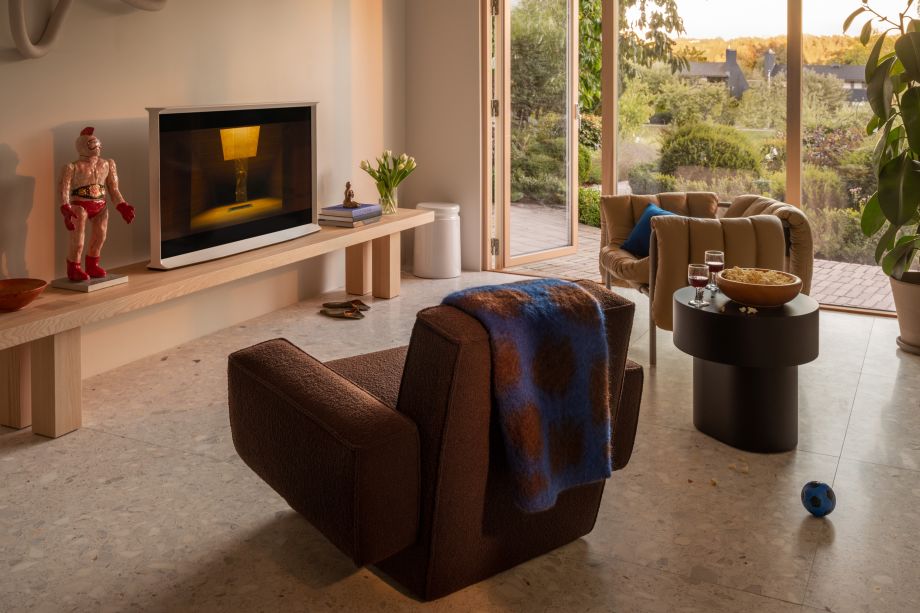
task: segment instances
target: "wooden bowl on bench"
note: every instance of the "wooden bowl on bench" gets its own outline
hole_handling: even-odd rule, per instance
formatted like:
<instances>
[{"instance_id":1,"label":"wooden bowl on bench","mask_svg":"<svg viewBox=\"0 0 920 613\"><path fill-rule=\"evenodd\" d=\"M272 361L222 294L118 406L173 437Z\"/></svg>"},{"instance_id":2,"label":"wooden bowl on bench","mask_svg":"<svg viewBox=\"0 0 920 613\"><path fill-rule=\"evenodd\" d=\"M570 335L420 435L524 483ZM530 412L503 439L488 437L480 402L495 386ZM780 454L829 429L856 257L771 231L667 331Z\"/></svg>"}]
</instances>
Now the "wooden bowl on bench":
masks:
<instances>
[{"instance_id":1,"label":"wooden bowl on bench","mask_svg":"<svg viewBox=\"0 0 920 613\"><path fill-rule=\"evenodd\" d=\"M749 283L728 279L723 276L728 270L717 273L715 277L716 283L719 288L728 298L745 306L768 308L779 307L791 301L800 293L803 283L801 279L795 275L781 271L772 271L768 269L753 268L748 270L778 273L788 279L788 283L778 284L769 284Z\"/></svg>"},{"instance_id":2,"label":"wooden bowl on bench","mask_svg":"<svg viewBox=\"0 0 920 613\"><path fill-rule=\"evenodd\" d=\"M27 305L40 295L48 283L40 279L21 279L10 279L0 280L0 311L15 311L21 309Z\"/></svg>"}]
</instances>

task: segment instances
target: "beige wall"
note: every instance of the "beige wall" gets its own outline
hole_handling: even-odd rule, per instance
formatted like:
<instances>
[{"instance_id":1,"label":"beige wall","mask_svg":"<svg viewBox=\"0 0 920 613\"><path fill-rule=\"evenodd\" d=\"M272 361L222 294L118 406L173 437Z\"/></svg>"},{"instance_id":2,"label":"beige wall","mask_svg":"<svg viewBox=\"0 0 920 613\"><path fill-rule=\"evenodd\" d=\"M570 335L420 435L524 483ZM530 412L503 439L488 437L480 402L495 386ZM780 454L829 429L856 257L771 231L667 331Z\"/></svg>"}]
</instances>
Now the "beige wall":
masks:
<instances>
[{"instance_id":1,"label":"beige wall","mask_svg":"<svg viewBox=\"0 0 920 613\"><path fill-rule=\"evenodd\" d=\"M481 134L480 0L406 0L406 148L418 161L418 169L400 190L400 205L414 206L421 201L457 202L461 207L462 266L467 270L479 270L481 266L482 173L481 168L482 139Z\"/></svg>"},{"instance_id":2,"label":"beige wall","mask_svg":"<svg viewBox=\"0 0 920 613\"><path fill-rule=\"evenodd\" d=\"M6 11L0 11L0 220L0 277L29 275L48 279L62 275L66 234L59 215L55 186L60 166L74 158L73 141L83 125L95 125L106 155L117 159L124 194L138 209L138 219L129 228L114 220L102 259L105 265L116 266L148 259L147 106L185 105L300 100L319 101L318 148L318 184L321 205L338 200L346 178L353 181L360 197L374 197L373 183L357 169L357 161L387 148L405 148L405 0L219 0L174 0L158 13L143 12L113 0L74 3L61 38L47 57L33 60L19 59L10 38ZM87 376L292 303L308 295L343 285L343 255L338 253L86 328L84 338L84 372ZM38 36L54 2L29 2L33 39Z\"/></svg>"}]
</instances>

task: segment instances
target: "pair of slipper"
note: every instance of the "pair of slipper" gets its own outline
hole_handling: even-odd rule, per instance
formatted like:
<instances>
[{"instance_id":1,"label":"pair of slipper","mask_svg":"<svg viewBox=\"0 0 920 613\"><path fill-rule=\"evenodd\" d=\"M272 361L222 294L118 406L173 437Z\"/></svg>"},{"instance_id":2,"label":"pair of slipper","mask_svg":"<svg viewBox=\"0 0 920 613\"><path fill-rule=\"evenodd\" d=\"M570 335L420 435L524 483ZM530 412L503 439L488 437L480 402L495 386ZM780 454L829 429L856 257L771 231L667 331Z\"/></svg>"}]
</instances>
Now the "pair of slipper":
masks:
<instances>
[{"instance_id":1,"label":"pair of slipper","mask_svg":"<svg viewBox=\"0 0 920 613\"><path fill-rule=\"evenodd\" d=\"M370 310L370 307L361 300L356 299L354 300L339 302L328 302L323 304L321 314L334 318L351 319L362 319L366 316L362 312Z\"/></svg>"}]
</instances>

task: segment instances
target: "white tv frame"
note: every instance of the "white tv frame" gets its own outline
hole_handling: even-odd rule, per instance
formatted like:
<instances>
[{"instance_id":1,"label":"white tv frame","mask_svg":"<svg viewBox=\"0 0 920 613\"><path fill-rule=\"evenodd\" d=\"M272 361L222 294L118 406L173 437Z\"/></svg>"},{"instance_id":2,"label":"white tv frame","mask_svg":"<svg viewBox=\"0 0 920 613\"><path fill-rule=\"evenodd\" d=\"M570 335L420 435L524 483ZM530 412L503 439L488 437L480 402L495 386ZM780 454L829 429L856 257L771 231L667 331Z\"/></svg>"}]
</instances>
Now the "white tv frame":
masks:
<instances>
[{"instance_id":1,"label":"white tv frame","mask_svg":"<svg viewBox=\"0 0 920 613\"><path fill-rule=\"evenodd\" d=\"M150 249L151 257L148 268L166 270L220 258L304 236L319 231L318 216L316 138L317 124L317 102L290 102L284 103L171 107L147 107L149 115L149 152L150 192L149 196L150 218ZM310 223L181 255L163 258L161 253L160 144L159 138L160 116L167 114L195 113L215 111L253 110L294 107L309 107L311 111L311 121L312 189L312 218Z\"/></svg>"}]
</instances>

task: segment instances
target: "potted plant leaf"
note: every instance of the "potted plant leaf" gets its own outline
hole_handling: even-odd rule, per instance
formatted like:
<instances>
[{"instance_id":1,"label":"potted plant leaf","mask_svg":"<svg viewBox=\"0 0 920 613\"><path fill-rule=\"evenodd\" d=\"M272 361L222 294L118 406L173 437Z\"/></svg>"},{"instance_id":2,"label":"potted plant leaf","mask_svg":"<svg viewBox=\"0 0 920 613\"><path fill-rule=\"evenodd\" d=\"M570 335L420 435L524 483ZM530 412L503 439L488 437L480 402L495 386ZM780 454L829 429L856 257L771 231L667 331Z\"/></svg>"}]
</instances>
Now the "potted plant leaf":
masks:
<instances>
[{"instance_id":1,"label":"potted plant leaf","mask_svg":"<svg viewBox=\"0 0 920 613\"><path fill-rule=\"evenodd\" d=\"M870 0L862 0L862 5L853 12L844 23L845 32L858 17L865 15L869 17L861 29L860 40L865 47L870 44L877 25L878 35L872 45L865 69L868 100L874 115L867 125L867 134L878 134L878 141L872 158L878 182L878 189L865 206L861 220L862 231L868 236L877 236L876 260L890 278L901 334L897 344L906 351L920 354L920 271L911 269L920 248L920 20L907 15L913 11L916 17L916 0L906 0L904 11L890 18L879 13L870 4Z\"/></svg>"}]
</instances>

